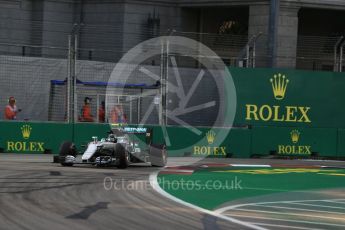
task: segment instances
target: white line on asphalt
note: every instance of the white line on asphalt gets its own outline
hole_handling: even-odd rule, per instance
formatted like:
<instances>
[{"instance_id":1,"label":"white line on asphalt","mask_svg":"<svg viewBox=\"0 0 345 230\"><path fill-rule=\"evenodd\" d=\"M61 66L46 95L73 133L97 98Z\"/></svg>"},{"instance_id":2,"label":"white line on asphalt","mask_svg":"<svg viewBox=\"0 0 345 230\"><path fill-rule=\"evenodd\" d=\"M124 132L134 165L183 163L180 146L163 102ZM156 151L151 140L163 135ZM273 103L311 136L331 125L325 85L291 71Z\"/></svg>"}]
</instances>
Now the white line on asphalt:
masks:
<instances>
[{"instance_id":1,"label":"white line on asphalt","mask_svg":"<svg viewBox=\"0 0 345 230\"><path fill-rule=\"evenodd\" d=\"M325 229L314 228L300 227L296 226L286 225L273 224L263 223L249 222L249 223L261 226L276 227L291 229L309 230L323 230Z\"/></svg>"},{"instance_id":2,"label":"white line on asphalt","mask_svg":"<svg viewBox=\"0 0 345 230\"><path fill-rule=\"evenodd\" d=\"M261 210L247 209L240 209L242 208L234 210L235 211L242 211L260 213L276 214L281 215L298 216L302 216L316 218L330 219L335 220L344 220L344 217L330 217L314 215L311 215L299 213L298 214L294 213L290 213L284 212L285 213L280 212L266 211Z\"/></svg>"},{"instance_id":3,"label":"white line on asphalt","mask_svg":"<svg viewBox=\"0 0 345 230\"><path fill-rule=\"evenodd\" d=\"M173 169L166 168L162 171L167 172L173 172L188 173L192 173L195 171L193 170L187 170Z\"/></svg>"},{"instance_id":4,"label":"white line on asphalt","mask_svg":"<svg viewBox=\"0 0 345 230\"><path fill-rule=\"evenodd\" d=\"M154 190L159 193L163 196L178 203L196 210L200 212L208 214L219 218L225 220L229 221L233 223L241 225L252 229L261 230L266 230L268 229L258 226L242 221L236 219L228 216L222 215L213 211L205 209L184 201L173 196L165 191L159 186L157 178L159 171L151 174L150 175L149 179L150 183Z\"/></svg>"},{"instance_id":5,"label":"white line on asphalt","mask_svg":"<svg viewBox=\"0 0 345 230\"><path fill-rule=\"evenodd\" d=\"M345 200L343 203L343 201L331 200L327 200L329 201L324 201L322 202L327 202L339 204L345 204Z\"/></svg>"},{"instance_id":6,"label":"white line on asphalt","mask_svg":"<svg viewBox=\"0 0 345 230\"><path fill-rule=\"evenodd\" d=\"M255 205L252 206L256 206L265 207L281 209L294 210L303 211L314 212L327 213L332 214L336 214L345 215L345 213L343 212L326 211L320 210L308 209L298 208L288 207L280 206L266 205L262 205L259 204Z\"/></svg>"},{"instance_id":7,"label":"white line on asphalt","mask_svg":"<svg viewBox=\"0 0 345 230\"><path fill-rule=\"evenodd\" d=\"M237 167L271 167L271 165L258 165L244 164L230 164L230 166Z\"/></svg>"},{"instance_id":8,"label":"white line on asphalt","mask_svg":"<svg viewBox=\"0 0 345 230\"><path fill-rule=\"evenodd\" d=\"M320 205L314 204L302 203L294 202L289 204L296 205L310 206L315 207L321 207L325 208L340 209L345 210L345 207L330 206L326 205Z\"/></svg>"},{"instance_id":9,"label":"white line on asphalt","mask_svg":"<svg viewBox=\"0 0 345 230\"><path fill-rule=\"evenodd\" d=\"M345 201L345 199L328 199L330 200L325 199L323 200L299 200L281 201L261 202L251 203L238 204L229 206L227 206L223 207L216 210L215 211L215 212L220 213L222 213L229 210L234 209L241 207L254 205L261 204L270 204L285 203L285 204L305 202L317 202L326 201L324 202L331 201Z\"/></svg>"},{"instance_id":10,"label":"white line on asphalt","mask_svg":"<svg viewBox=\"0 0 345 230\"><path fill-rule=\"evenodd\" d=\"M271 220L276 221L290 222L297 223L309 224L318 225L332 226L339 227L344 227L345 229L345 225L329 223L322 222L306 221L300 220L282 219L278 218L264 217L260 217L254 216L248 217L248 215L232 214L225 214L226 216L233 217L233 216L238 217L253 219Z\"/></svg>"}]
</instances>

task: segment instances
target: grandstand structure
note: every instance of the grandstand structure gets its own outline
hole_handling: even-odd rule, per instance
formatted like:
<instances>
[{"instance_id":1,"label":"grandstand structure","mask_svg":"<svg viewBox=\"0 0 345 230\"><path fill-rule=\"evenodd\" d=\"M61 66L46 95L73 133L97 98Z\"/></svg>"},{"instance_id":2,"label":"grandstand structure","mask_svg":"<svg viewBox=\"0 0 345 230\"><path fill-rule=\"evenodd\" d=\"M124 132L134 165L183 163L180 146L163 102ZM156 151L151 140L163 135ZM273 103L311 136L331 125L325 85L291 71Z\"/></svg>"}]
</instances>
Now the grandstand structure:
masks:
<instances>
[{"instance_id":1,"label":"grandstand structure","mask_svg":"<svg viewBox=\"0 0 345 230\"><path fill-rule=\"evenodd\" d=\"M83 59L114 61L114 52L120 57L129 49L143 40L173 31L180 32L187 32L192 36L202 40L211 47L221 50L228 47L228 52L219 53L226 58L233 59L238 57L239 52L250 38L261 33L257 41L260 47L257 51L259 60L275 55L276 66L281 67L312 69L327 69L333 62L328 63L318 59L325 58L325 52L332 53L336 37L343 35L345 26L341 19L344 15L345 2L341 0L247 0L238 1L234 0L221 1L217 0L180 0L176 1L168 0L151 0L147 1L117 0L98 1L92 0L16 0L16 1L0 1L1 21L0 32L1 52L16 53L25 56L65 56L65 50L48 48L67 48L67 37L72 33L79 35L79 57ZM273 55L268 44L276 42L276 50ZM231 37L219 38L215 35L232 35ZM272 63L258 61L264 66ZM276 34L276 41L272 40L272 33ZM270 29L273 24L275 29Z\"/></svg>"},{"instance_id":2,"label":"grandstand structure","mask_svg":"<svg viewBox=\"0 0 345 230\"><path fill-rule=\"evenodd\" d=\"M271 67L326 71L342 71L345 24L345 2L341 0L169 0L150 0L146 1L120 0L4 0L0 2L0 106L4 108L10 95L14 95L23 110L19 117L23 119L46 121L66 121L67 99L55 98L62 94L68 98L67 89L50 84L52 80L63 81L70 77L86 82L94 81L107 82L114 67L124 54L134 46L148 39L164 35L184 36L199 41L212 49L228 66L247 67ZM80 110L86 87L78 87L79 94L74 97L74 113ZM183 64L185 76L189 76L199 68L194 62L177 60ZM162 63L160 56L146 62L147 67L158 70ZM105 92L98 88L92 90L95 104L99 105ZM155 81L138 76L133 84L155 85ZM136 106L136 121L145 114L137 114L141 109ZM199 120L199 125L210 120L204 113L205 120ZM184 83L190 86L193 79ZM92 112L97 113L97 105Z\"/></svg>"}]
</instances>

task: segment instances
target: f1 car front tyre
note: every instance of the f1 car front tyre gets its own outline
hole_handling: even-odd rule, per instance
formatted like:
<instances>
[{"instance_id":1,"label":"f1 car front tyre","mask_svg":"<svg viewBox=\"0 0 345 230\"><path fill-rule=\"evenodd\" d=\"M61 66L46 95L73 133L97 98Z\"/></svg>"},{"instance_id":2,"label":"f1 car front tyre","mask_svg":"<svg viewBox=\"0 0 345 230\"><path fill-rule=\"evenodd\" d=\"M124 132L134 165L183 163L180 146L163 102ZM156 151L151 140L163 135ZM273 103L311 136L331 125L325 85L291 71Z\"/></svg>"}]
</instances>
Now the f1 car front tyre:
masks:
<instances>
[{"instance_id":1,"label":"f1 car front tyre","mask_svg":"<svg viewBox=\"0 0 345 230\"><path fill-rule=\"evenodd\" d=\"M129 157L128 153L125 149L125 148L122 144L118 143L117 143L115 147L115 151L116 157L117 155L119 159L118 164L118 166L116 166L120 169L124 169L127 168L129 164L129 160L128 157Z\"/></svg>"},{"instance_id":2,"label":"f1 car front tyre","mask_svg":"<svg viewBox=\"0 0 345 230\"><path fill-rule=\"evenodd\" d=\"M166 146L163 144L153 144L151 145L150 146L149 153L150 157L151 165L155 167L165 167L167 163L167 155Z\"/></svg>"},{"instance_id":3,"label":"f1 car front tyre","mask_svg":"<svg viewBox=\"0 0 345 230\"><path fill-rule=\"evenodd\" d=\"M60 145L59 156L59 161L62 166L73 166L73 163L68 163L65 161L66 157L67 156L71 156L76 157L77 154L75 146L71 141L65 141Z\"/></svg>"}]
</instances>

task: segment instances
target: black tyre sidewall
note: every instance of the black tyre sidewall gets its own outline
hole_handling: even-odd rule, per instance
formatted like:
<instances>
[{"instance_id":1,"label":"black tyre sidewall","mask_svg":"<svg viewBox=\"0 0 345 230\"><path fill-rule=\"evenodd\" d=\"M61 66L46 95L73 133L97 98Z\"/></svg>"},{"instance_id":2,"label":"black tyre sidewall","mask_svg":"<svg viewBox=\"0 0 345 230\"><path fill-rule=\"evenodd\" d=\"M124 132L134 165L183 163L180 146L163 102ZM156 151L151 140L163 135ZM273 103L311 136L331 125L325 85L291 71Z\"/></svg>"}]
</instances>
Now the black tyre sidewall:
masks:
<instances>
[{"instance_id":1,"label":"black tyre sidewall","mask_svg":"<svg viewBox=\"0 0 345 230\"><path fill-rule=\"evenodd\" d=\"M117 167L121 169L123 169L127 168L129 163L127 159L127 154L129 153L127 153L125 148L122 144L118 143L117 143L115 147L115 153L119 158L118 166Z\"/></svg>"},{"instance_id":2,"label":"black tyre sidewall","mask_svg":"<svg viewBox=\"0 0 345 230\"><path fill-rule=\"evenodd\" d=\"M73 163L65 163L65 158L67 155L71 155L75 157L76 157L76 152L74 146L73 148L74 144L70 141L65 141L60 145L59 154L59 160L62 166L73 166Z\"/></svg>"}]
</instances>

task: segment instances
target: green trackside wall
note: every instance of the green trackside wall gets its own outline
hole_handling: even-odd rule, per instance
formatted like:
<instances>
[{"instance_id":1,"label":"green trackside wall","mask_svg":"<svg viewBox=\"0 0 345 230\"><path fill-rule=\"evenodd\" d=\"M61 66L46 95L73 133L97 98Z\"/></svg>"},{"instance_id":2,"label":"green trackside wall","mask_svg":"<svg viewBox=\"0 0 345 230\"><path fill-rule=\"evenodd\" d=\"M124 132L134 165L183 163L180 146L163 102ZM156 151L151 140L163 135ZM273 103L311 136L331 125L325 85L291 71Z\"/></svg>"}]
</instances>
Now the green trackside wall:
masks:
<instances>
[{"instance_id":1,"label":"green trackside wall","mask_svg":"<svg viewBox=\"0 0 345 230\"><path fill-rule=\"evenodd\" d=\"M233 78L237 93L237 112L234 124L251 126L251 153L266 154L273 150L282 155L310 155L313 151L325 156L345 156L345 134L344 130L345 124L345 74L341 73L300 71L296 70L272 69L248 69L230 68L230 72ZM274 91L271 80L276 75L278 80L279 74L286 79L280 81L280 88L286 87L285 93L283 97L277 98L275 94L278 90Z\"/></svg>"},{"instance_id":2,"label":"green trackside wall","mask_svg":"<svg viewBox=\"0 0 345 230\"><path fill-rule=\"evenodd\" d=\"M272 69L249 69L229 68L235 84L237 93L237 109L234 123L235 127L249 127L247 128L234 128L230 130L226 128L215 128L211 130L207 128L198 128L200 133L196 134L188 129L181 127L166 127L169 138L170 144L168 148L170 156L204 156L225 157L231 155L235 157L248 157L254 154L267 154L273 151L282 155L309 155L314 152L322 156L345 157L345 75L341 73L318 72ZM1 121L0 126L0 147L4 152L23 153L41 153L48 150L56 154L62 141L71 140L80 146L90 141L92 136L104 137L109 129L109 124L95 124L85 123L69 124L65 123L13 122ZM285 94L277 99L274 93L270 79L279 74L286 76L284 82L279 84L282 88L286 87ZM162 128L158 126L151 126L154 130L153 143L161 143L165 142Z\"/></svg>"},{"instance_id":3,"label":"green trackside wall","mask_svg":"<svg viewBox=\"0 0 345 230\"><path fill-rule=\"evenodd\" d=\"M4 152L15 153L43 153L46 149L50 149L53 151L58 151L58 147L62 141L72 139L72 130L70 125L66 124L51 123L21 122L0 122L0 147ZM27 133L24 137L23 133Z\"/></svg>"},{"instance_id":4,"label":"green trackside wall","mask_svg":"<svg viewBox=\"0 0 345 230\"><path fill-rule=\"evenodd\" d=\"M46 150L50 150L53 153L58 153L60 144L64 141L69 140L73 141L79 148L92 140L92 136L96 136L99 138L105 137L110 129L109 124L76 123L78 124L25 122L5 122L0 122L0 147L4 152L15 153L42 153ZM188 129L180 127L167 127L167 131L171 142L169 149L173 156L199 156L214 155L218 157L225 157L229 154L239 157L250 157L250 144L251 134L249 130L241 129L234 129L227 135L225 135L225 139L217 142L215 137L214 143L209 143L206 137L210 128L199 128L202 134L196 135ZM164 143L164 136L161 127L157 126L150 126L153 130L153 143ZM216 128L212 130L217 134L221 132L227 132L227 129ZM144 135L138 137L144 142Z\"/></svg>"},{"instance_id":5,"label":"green trackside wall","mask_svg":"<svg viewBox=\"0 0 345 230\"><path fill-rule=\"evenodd\" d=\"M62 142L68 140L75 142L79 146L86 143L91 140L91 136L96 136L103 137L109 129L109 125L95 124L77 124L57 123L45 122L47 123L37 122L8 122L4 121L0 123L0 148L2 148L4 152L15 153L42 153L46 150L49 150L54 153L58 153L59 147Z\"/></svg>"},{"instance_id":6,"label":"green trackside wall","mask_svg":"<svg viewBox=\"0 0 345 230\"><path fill-rule=\"evenodd\" d=\"M332 128L345 128L345 73L300 71L294 70L264 69L247 69L231 68L230 71L233 78L237 93L237 111L235 123L240 124L250 124L254 126L291 127ZM283 99L279 100L275 99L270 79L279 74L284 75L288 81L285 94ZM253 113L247 113L248 107L251 112L256 108L257 120ZM306 111L308 120L303 117L302 110ZM294 114L287 117L287 110ZM260 116L260 108L262 108L262 116ZM268 114L270 109L273 115Z\"/></svg>"}]
</instances>

